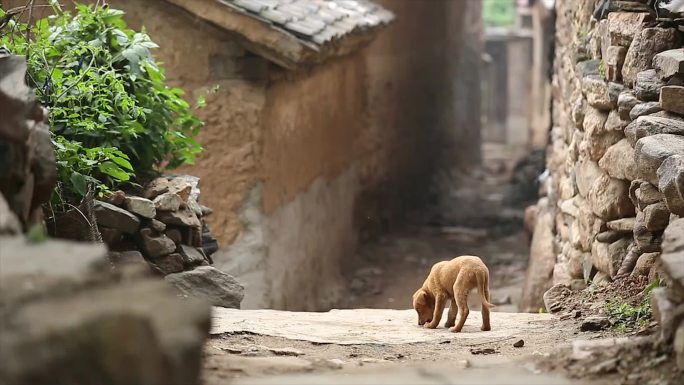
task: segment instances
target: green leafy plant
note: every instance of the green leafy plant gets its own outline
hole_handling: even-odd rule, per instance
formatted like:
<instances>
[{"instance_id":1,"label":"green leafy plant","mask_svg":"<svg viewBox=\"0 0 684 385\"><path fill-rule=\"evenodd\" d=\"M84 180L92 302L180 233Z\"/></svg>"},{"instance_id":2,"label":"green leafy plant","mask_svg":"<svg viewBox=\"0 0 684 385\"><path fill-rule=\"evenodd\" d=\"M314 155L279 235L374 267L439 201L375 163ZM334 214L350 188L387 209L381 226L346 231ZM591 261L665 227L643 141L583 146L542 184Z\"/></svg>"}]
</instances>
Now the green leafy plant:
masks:
<instances>
[{"instance_id":1,"label":"green leafy plant","mask_svg":"<svg viewBox=\"0 0 684 385\"><path fill-rule=\"evenodd\" d=\"M599 74L603 76L605 76L606 72L605 64L602 60L599 64L598 69Z\"/></svg>"},{"instance_id":2,"label":"green leafy plant","mask_svg":"<svg viewBox=\"0 0 684 385\"><path fill-rule=\"evenodd\" d=\"M612 299L607 302L605 306L606 313L610 316L614 324L615 330L620 333L625 333L638 327L643 327L649 322L652 317L652 311L650 303L651 294L654 289L661 286L662 282L658 280L648 285L643 292L643 298L638 304L634 305L627 302L620 298Z\"/></svg>"},{"instance_id":3,"label":"green leafy plant","mask_svg":"<svg viewBox=\"0 0 684 385\"><path fill-rule=\"evenodd\" d=\"M28 82L36 91L39 101L49 108L53 142L55 147L59 182L51 204L64 208L69 203L78 203L92 184L100 194L128 183L135 183L153 175L165 168L173 168L192 161L202 148L194 138L201 126L199 119L192 113L189 105L182 97L184 91L167 86L164 70L150 52L157 46L144 31L137 32L126 27L122 11L107 7L77 4L74 14L64 11L56 1L50 1L54 15L31 24L18 24L11 20L0 34L0 44L14 54L26 55L28 63ZM197 106L205 104L203 95Z\"/></svg>"}]
</instances>

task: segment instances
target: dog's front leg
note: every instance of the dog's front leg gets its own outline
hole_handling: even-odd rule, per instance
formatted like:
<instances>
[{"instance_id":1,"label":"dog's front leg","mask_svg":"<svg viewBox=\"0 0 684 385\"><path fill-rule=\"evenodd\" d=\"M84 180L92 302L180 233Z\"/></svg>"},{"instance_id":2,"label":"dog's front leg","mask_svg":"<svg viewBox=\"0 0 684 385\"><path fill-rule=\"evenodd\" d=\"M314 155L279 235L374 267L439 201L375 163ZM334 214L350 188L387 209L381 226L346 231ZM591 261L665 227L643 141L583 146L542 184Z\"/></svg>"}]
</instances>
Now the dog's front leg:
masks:
<instances>
[{"instance_id":1,"label":"dog's front leg","mask_svg":"<svg viewBox=\"0 0 684 385\"><path fill-rule=\"evenodd\" d=\"M442 294L437 294L436 299L432 322L426 325L427 328L434 329L436 328L441 320L442 316L446 303L446 295Z\"/></svg>"}]
</instances>

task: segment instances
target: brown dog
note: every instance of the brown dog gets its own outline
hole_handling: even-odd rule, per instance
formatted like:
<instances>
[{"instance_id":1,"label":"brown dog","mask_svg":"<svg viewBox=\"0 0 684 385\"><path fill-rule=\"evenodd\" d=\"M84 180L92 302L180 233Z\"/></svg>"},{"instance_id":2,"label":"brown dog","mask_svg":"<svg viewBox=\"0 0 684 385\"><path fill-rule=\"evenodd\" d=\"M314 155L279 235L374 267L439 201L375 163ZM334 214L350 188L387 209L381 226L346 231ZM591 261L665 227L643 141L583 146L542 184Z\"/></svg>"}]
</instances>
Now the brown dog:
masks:
<instances>
[{"instance_id":1,"label":"brown dog","mask_svg":"<svg viewBox=\"0 0 684 385\"><path fill-rule=\"evenodd\" d=\"M490 308L495 307L489 301L490 297L489 290L489 273L488 269L481 259L475 256L461 256L451 260L437 263L432 267L430 272L422 287L413 294L413 305L418 314L418 324L433 329L437 327L441 319L447 300L451 300L447 321L444 327L448 328L454 326L458 310L460 309L460 318L458 324L450 330L454 332L460 332L469 314L467 299L471 290L477 287L482 304L481 308L483 323L481 330L486 331L490 330Z\"/></svg>"}]
</instances>

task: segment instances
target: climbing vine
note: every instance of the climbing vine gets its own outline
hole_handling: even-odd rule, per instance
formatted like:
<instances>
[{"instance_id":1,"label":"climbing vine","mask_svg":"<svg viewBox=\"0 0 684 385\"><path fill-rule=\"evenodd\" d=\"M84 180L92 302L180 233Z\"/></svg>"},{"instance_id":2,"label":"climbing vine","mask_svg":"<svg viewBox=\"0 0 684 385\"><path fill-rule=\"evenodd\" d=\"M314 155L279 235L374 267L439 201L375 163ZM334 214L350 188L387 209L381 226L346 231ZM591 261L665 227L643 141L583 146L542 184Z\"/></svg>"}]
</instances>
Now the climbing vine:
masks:
<instances>
[{"instance_id":1,"label":"climbing vine","mask_svg":"<svg viewBox=\"0 0 684 385\"><path fill-rule=\"evenodd\" d=\"M192 161L202 149L194 138L201 126L201 122L191 111L191 107L182 97L184 91L167 86L164 70L151 53L157 46L144 31L137 32L127 27L123 19L124 12L105 6L77 4L74 12L64 11L56 1L50 1L54 15L28 24L17 23L11 18L0 31L0 46L14 54L27 56L28 66L28 83L35 89L39 101L50 110L51 133L57 159L58 183L51 203L56 207L64 208L66 204L78 204L91 185L101 194L129 183L135 183L158 172L164 168L173 168ZM7 14L0 9L0 20Z\"/></svg>"}]
</instances>

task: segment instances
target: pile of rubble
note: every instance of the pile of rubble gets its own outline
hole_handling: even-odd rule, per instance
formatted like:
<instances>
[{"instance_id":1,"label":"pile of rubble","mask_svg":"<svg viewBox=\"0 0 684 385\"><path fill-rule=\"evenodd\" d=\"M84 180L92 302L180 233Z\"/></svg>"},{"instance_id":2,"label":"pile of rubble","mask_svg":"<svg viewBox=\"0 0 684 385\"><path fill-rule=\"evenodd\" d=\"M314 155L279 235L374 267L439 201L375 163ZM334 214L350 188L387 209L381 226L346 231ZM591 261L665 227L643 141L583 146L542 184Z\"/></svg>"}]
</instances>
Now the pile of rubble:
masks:
<instances>
[{"instance_id":1,"label":"pile of rubble","mask_svg":"<svg viewBox=\"0 0 684 385\"><path fill-rule=\"evenodd\" d=\"M668 245L681 245L684 240L684 230L681 218L684 214L684 39L676 17L663 21L642 1L612 1L606 9L594 10L595 1L557 3L557 47L555 67L553 127L547 157L548 178L544 196L538 203L536 224L522 310L535 311L543 305L542 294L555 285L580 289L590 281L599 284L631 275L645 275L652 281L659 277L668 281L670 303L676 307L684 259L682 248ZM661 326L676 321L660 317ZM591 19L592 12L601 20Z\"/></svg>"}]
</instances>

